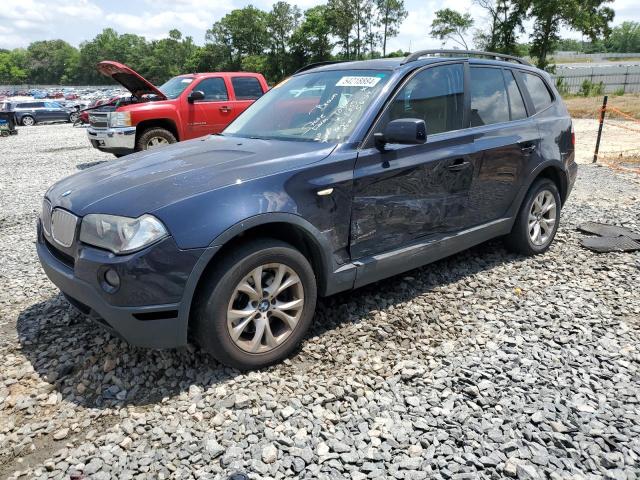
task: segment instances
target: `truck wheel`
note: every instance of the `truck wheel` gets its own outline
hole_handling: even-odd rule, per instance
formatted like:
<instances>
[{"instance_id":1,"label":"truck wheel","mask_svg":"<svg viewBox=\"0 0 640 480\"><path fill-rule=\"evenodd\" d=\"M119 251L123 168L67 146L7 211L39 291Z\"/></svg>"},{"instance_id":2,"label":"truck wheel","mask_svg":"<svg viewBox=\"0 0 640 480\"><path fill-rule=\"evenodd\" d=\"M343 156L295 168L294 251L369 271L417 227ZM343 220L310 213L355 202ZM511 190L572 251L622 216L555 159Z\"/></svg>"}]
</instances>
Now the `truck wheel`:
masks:
<instances>
[{"instance_id":1,"label":"truck wheel","mask_svg":"<svg viewBox=\"0 0 640 480\"><path fill-rule=\"evenodd\" d=\"M506 246L512 251L526 255L534 255L546 252L553 241L559 225L561 206L561 199L556 185L552 180L545 178L540 178L532 184L522 204L511 232L505 239Z\"/></svg>"},{"instance_id":2,"label":"truck wheel","mask_svg":"<svg viewBox=\"0 0 640 480\"><path fill-rule=\"evenodd\" d=\"M261 239L246 243L223 257L205 281L200 291L194 312L195 340L208 352L222 363L243 370L262 368L284 359L299 345L311 323L314 314L317 295L316 279L312 267L304 256L289 244L273 239Z\"/></svg>"},{"instance_id":3,"label":"truck wheel","mask_svg":"<svg viewBox=\"0 0 640 480\"><path fill-rule=\"evenodd\" d=\"M35 120L32 116L26 115L22 118L21 122L23 126L32 126L35 124Z\"/></svg>"},{"instance_id":4,"label":"truck wheel","mask_svg":"<svg viewBox=\"0 0 640 480\"><path fill-rule=\"evenodd\" d=\"M176 143L176 138L171 132L163 128L151 128L144 131L137 140L136 145L136 150L138 151L147 150L164 146L170 144Z\"/></svg>"}]
</instances>

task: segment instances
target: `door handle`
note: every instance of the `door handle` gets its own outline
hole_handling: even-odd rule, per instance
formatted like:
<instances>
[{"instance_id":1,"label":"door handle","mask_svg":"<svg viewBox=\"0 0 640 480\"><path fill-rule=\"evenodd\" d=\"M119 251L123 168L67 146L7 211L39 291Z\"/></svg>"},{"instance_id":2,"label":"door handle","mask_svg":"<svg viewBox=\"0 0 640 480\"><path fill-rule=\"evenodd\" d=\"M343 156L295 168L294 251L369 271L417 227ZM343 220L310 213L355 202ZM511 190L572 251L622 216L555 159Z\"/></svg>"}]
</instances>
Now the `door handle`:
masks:
<instances>
[{"instance_id":1,"label":"door handle","mask_svg":"<svg viewBox=\"0 0 640 480\"><path fill-rule=\"evenodd\" d=\"M224 113L227 113L231 111L231 108L227 106L222 106L221 108L220 106L220 111Z\"/></svg>"},{"instance_id":2,"label":"door handle","mask_svg":"<svg viewBox=\"0 0 640 480\"><path fill-rule=\"evenodd\" d=\"M453 172L461 171L467 168L470 164L470 162L463 160L465 159L459 158L461 159L457 159L451 164L446 167L449 171L455 171Z\"/></svg>"},{"instance_id":3,"label":"door handle","mask_svg":"<svg viewBox=\"0 0 640 480\"><path fill-rule=\"evenodd\" d=\"M537 146L533 143L522 143L524 144L520 144L521 150L524 154L530 154L534 152Z\"/></svg>"}]
</instances>

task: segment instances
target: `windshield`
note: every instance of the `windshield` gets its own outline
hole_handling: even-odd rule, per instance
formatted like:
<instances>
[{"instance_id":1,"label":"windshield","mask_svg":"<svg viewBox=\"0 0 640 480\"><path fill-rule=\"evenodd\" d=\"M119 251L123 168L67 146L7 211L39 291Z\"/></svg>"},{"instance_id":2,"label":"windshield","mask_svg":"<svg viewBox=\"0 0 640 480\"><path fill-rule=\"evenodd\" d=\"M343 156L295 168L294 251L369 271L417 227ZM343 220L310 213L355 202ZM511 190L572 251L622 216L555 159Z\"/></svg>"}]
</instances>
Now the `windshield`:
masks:
<instances>
[{"instance_id":1,"label":"windshield","mask_svg":"<svg viewBox=\"0 0 640 480\"><path fill-rule=\"evenodd\" d=\"M383 87L392 72L385 71L362 70L340 70L305 74L288 79L275 87L257 101L224 130L223 134L242 137L340 143L346 140L356 126L362 115Z\"/></svg>"},{"instance_id":2,"label":"windshield","mask_svg":"<svg viewBox=\"0 0 640 480\"><path fill-rule=\"evenodd\" d=\"M159 90L169 99L174 99L178 97L193 81L193 77L189 77L179 76L180 77L175 77L169 80L159 87Z\"/></svg>"}]
</instances>

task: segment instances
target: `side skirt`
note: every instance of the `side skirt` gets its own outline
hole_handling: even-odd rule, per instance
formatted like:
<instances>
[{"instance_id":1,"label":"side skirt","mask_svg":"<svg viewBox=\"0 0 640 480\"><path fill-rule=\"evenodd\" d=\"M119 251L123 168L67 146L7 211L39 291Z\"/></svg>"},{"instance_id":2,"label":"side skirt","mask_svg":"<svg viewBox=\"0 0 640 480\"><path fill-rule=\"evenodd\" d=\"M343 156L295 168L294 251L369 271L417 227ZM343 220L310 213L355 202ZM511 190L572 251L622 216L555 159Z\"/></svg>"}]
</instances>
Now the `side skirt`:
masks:
<instances>
[{"instance_id":1,"label":"side skirt","mask_svg":"<svg viewBox=\"0 0 640 480\"><path fill-rule=\"evenodd\" d=\"M360 259L348 265L342 267L333 274L338 277L351 276L355 272L355 277L352 288L356 288L411 270L436 261L467 249L496 237L508 234L511 231L515 218L506 218L497 220L462 231L415 243L399 249ZM349 289L344 280L336 283L337 288L331 289L330 294Z\"/></svg>"}]
</instances>

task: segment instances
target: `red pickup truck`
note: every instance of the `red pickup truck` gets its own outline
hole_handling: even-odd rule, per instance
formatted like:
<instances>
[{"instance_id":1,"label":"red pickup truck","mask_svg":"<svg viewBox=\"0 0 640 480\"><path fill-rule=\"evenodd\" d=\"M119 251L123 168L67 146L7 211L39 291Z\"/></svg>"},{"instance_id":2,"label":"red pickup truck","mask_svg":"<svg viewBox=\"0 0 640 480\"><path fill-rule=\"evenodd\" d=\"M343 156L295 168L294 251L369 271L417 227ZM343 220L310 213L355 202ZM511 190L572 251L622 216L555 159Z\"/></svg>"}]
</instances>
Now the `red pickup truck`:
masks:
<instances>
[{"instance_id":1,"label":"red pickup truck","mask_svg":"<svg viewBox=\"0 0 640 480\"><path fill-rule=\"evenodd\" d=\"M221 131L253 102L267 91L268 86L263 76L257 73L237 72L194 73L174 77L158 88L126 65L111 61L105 61L98 64L98 71L114 79L132 93L131 97L122 99L114 105L89 112L89 125L87 135L92 145L99 150L121 156L137 151L144 150Z\"/></svg>"}]
</instances>

